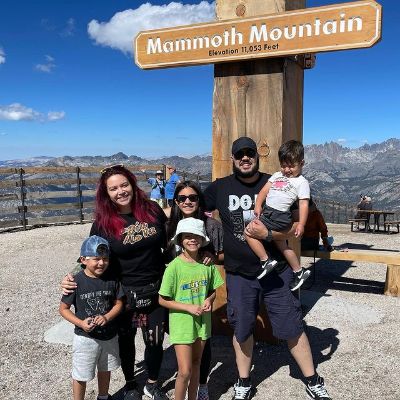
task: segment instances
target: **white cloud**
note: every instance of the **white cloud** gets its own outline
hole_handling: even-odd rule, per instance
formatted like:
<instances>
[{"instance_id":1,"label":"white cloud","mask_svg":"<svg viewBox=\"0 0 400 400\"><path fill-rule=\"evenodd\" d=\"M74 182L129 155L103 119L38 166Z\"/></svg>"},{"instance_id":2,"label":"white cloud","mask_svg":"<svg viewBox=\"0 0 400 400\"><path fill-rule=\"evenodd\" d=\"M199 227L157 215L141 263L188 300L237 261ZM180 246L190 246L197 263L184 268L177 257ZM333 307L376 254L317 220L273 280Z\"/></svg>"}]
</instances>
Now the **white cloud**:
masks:
<instances>
[{"instance_id":1,"label":"white cloud","mask_svg":"<svg viewBox=\"0 0 400 400\"><path fill-rule=\"evenodd\" d=\"M41 72L50 73L51 73L56 66L54 61L56 60L52 57L53 56L47 55L44 57L46 58L46 62L42 64L37 64L35 67L35 69Z\"/></svg>"},{"instance_id":2,"label":"white cloud","mask_svg":"<svg viewBox=\"0 0 400 400\"><path fill-rule=\"evenodd\" d=\"M19 103L11 103L13 104L2 106L0 104L0 120L17 121L41 121L39 122L55 121L61 119L65 117L65 112L50 112L46 115L35 110L31 108L25 106Z\"/></svg>"},{"instance_id":3,"label":"white cloud","mask_svg":"<svg viewBox=\"0 0 400 400\"><path fill-rule=\"evenodd\" d=\"M6 59L5 57L5 53L2 47L0 47L0 65L5 63Z\"/></svg>"},{"instance_id":4,"label":"white cloud","mask_svg":"<svg viewBox=\"0 0 400 400\"><path fill-rule=\"evenodd\" d=\"M191 5L172 2L166 5L154 6L149 3L142 4L138 9L130 9L117 13L107 22L99 22L95 20L90 21L88 25L88 34L97 44L119 50L126 54L133 53L133 40L139 31L146 30L205 22L215 20L215 5L206 1L200 3Z\"/></svg>"},{"instance_id":5,"label":"white cloud","mask_svg":"<svg viewBox=\"0 0 400 400\"><path fill-rule=\"evenodd\" d=\"M61 31L60 36L65 37L69 37L74 35L75 31L75 22L74 18L69 18L66 23L66 24L65 28Z\"/></svg>"},{"instance_id":6,"label":"white cloud","mask_svg":"<svg viewBox=\"0 0 400 400\"><path fill-rule=\"evenodd\" d=\"M347 142L347 139L343 138L340 138L336 140L338 143L342 144Z\"/></svg>"},{"instance_id":7,"label":"white cloud","mask_svg":"<svg viewBox=\"0 0 400 400\"><path fill-rule=\"evenodd\" d=\"M66 114L64 111L60 111L62 112L48 112L47 115L47 120L50 121L56 121L64 118Z\"/></svg>"},{"instance_id":8,"label":"white cloud","mask_svg":"<svg viewBox=\"0 0 400 400\"><path fill-rule=\"evenodd\" d=\"M4 132L0 132L0 136L5 136L8 134Z\"/></svg>"}]
</instances>

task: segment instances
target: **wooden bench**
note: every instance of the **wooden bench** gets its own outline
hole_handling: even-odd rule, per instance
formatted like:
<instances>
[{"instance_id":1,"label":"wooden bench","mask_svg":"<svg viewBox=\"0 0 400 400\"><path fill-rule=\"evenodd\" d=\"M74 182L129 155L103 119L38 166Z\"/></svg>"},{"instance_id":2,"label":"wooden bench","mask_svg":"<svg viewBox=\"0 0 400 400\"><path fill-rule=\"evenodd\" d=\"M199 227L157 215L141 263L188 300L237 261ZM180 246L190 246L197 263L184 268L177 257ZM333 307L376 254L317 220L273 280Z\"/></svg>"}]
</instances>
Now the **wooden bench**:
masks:
<instances>
[{"instance_id":1,"label":"wooden bench","mask_svg":"<svg viewBox=\"0 0 400 400\"><path fill-rule=\"evenodd\" d=\"M400 226L400 221L387 221L385 222L384 223L385 232L386 230L389 235L391 233L390 228L393 226L397 227L397 233L400 233L399 224Z\"/></svg>"},{"instance_id":2,"label":"wooden bench","mask_svg":"<svg viewBox=\"0 0 400 400\"><path fill-rule=\"evenodd\" d=\"M359 225L360 223L364 223L364 229L366 232L368 227L369 229L369 226L368 219L364 218L352 218L354 219L349 219L348 221L351 225L351 230L353 233L354 229L354 224L357 224L357 228L359 229Z\"/></svg>"},{"instance_id":3,"label":"wooden bench","mask_svg":"<svg viewBox=\"0 0 400 400\"><path fill-rule=\"evenodd\" d=\"M354 250L352 249L346 252L343 252L335 250L331 252L323 251L302 251L301 254L304 257L314 257L322 259L348 261L357 261L379 263L387 265L386 279L385 283L384 294L386 295L400 297L400 252L365 250Z\"/></svg>"}]
</instances>

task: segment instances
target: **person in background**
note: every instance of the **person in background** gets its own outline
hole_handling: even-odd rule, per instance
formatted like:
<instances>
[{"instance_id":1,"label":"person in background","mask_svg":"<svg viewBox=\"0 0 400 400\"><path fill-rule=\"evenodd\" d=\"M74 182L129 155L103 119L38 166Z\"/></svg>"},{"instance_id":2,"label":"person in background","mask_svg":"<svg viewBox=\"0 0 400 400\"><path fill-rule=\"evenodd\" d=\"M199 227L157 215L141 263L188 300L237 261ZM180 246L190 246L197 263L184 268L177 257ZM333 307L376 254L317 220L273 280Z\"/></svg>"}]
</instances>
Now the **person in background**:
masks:
<instances>
[{"instance_id":1,"label":"person in background","mask_svg":"<svg viewBox=\"0 0 400 400\"><path fill-rule=\"evenodd\" d=\"M329 243L328 236L328 230L323 216L312 199L310 199L309 208L308 218L305 226L303 236L301 240L301 246L302 250L318 250L319 246L320 236L321 238L324 249L328 251L333 251L332 247Z\"/></svg>"},{"instance_id":2,"label":"person in background","mask_svg":"<svg viewBox=\"0 0 400 400\"><path fill-rule=\"evenodd\" d=\"M204 211L205 207L204 196L199 186L192 181L179 182L176 188L173 199L173 203L167 223L167 246L164 254L166 263L170 262L182 252L182 247L176 244L173 240L176 233L177 227L180 221L190 217L202 220L205 225L206 233L210 241L207 246L202 248L202 252L205 251L211 255L215 264L223 264L223 232L221 223L217 220L207 215ZM207 381L210 372L211 366L212 353L210 339L207 339L202 355L200 369L200 383L197 398L199 400L209 400ZM206 256L203 262L206 263Z\"/></svg>"},{"instance_id":3,"label":"person in background","mask_svg":"<svg viewBox=\"0 0 400 400\"><path fill-rule=\"evenodd\" d=\"M158 203L160 207L165 208L165 190L166 182L163 178L163 173L161 170L157 170L155 174L155 178L151 177L149 178L147 175L145 170L141 171L145 173L145 176L149 184L151 185L150 200L154 201Z\"/></svg>"},{"instance_id":4,"label":"person in background","mask_svg":"<svg viewBox=\"0 0 400 400\"><path fill-rule=\"evenodd\" d=\"M174 166L168 165L167 168L169 172L170 176L166 183L165 190L165 195L167 202L168 207L172 207L173 203L173 199L175 191L176 185L180 182L180 178L176 172L176 168Z\"/></svg>"},{"instance_id":5,"label":"person in background","mask_svg":"<svg viewBox=\"0 0 400 400\"><path fill-rule=\"evenodd\" d=\"M207 341L211 336L211 318L212 304L215 299L215 289L224 283L222 277L214 265L203 265L203 257L199 252L200 248L206 246L209 240L206 234L205 226L202 220L189 217L179 221L173 242L184 250L167 266L162 280L159 303L169 309L169 332L170 342L174 345L178 364L178 372L175 385L175 400L184 400L188 391L188 400L194 400L198 399L200 368L203 350Z\"/></svg>"},{"instance_id":6,"label":"person in background","mask_svg":"<svg viewBox=\"0 0 400 400\"><path fill-rule=\"evenodd\" d=\"M359 219L362 218L367 218L369 221L370 214L368 213L363 212L363 210L372 210L372 202L371 197L363 195L360 195L360 200L357 205L357 210L358 210L355 216L355 218Z\"/></svg>"},{"instance_id":7,"label":"person in background","mask_svg":"<svg viewBox=\"0 0 400 400\"><path fill-rule=\"evenodd\" d=\"M73 344L73 366L72 370L73 386L73 400L83 400L85 396L86 384L94 378L96 366L98 371L98 395L97 400L112 400L108 392L110 383L111 371L120 367L120 361L118 348L117 329L113 319L123 310L123 300L124 294L118 282L114 279L103 275L109 264L109 244L105 239L94 235L86 239L81 246L80 257L79 261L84 268L74 277L78 285L77 289L70 294L62 297L59 309L61 316L68 321L75 325ZM72 304L74 306L75 314L70 308Z\"/></svg>"},{"instance_id":8,"label":"person in background","mask_svg":"<svg viewBox=\"0 0 400 400\"><path fill-rule=\"evenodd\" d=\"M99 236L107 240L110 246L110 264L108 270L119 278L127 300L125 308L116 321L118 329L121 366L126 381L123 400L142 400L142 394L135 379L135 337L139 328L142 332L145 348L144 361L149 375L143 389L145 396L155 400L169 399L159 386L158 381L163 355L163 341L168 315L167 310L158 304L158 292L165 267L162 251L166 243L165 230L166 216L157 203L150 200L138 186L135 175L121 164L104 168L101 172L96 194L95 220L89 234ZM62 281L63 294L71 293L78 287L72 274L68 274Z\"/></svg>"}]
</instances>

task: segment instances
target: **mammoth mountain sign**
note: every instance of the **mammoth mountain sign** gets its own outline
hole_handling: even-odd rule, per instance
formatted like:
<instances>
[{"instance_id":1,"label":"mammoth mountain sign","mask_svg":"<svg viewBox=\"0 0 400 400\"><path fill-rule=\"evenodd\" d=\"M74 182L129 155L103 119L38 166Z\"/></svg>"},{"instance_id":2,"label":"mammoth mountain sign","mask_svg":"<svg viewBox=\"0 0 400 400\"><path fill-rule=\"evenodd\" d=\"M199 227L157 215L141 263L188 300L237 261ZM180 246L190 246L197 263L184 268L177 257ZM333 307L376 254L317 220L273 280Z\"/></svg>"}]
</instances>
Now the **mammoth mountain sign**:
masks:
<instances>
[{"instance_id":1,"label":"mammoth mountain sign","mask_svg":"<svg viewBox=\"0 0 400 400\"><path fill-rule=\"evenodd\" d=\"M306 9L270 15L200 24L140 32L135 39L135 62L140 68L147 69L234 61L243 59L260 58L368 47L372 47L381 37L381 6L374 1L358 1L354 2Z\"/></svg>"}]
</instances>

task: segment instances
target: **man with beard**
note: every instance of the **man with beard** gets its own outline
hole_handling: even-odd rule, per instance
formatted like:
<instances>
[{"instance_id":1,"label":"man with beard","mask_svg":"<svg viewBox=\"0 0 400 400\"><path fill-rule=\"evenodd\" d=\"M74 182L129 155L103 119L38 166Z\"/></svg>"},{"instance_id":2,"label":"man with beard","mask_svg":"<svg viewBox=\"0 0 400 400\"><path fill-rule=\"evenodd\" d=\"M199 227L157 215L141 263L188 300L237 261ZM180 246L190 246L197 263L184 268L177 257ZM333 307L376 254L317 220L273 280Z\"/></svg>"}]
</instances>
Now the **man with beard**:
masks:
<instances>
[{"instance_id":1,"label":"man with beard","mask_svg":"<svg viewBox=\"0 0 400 400\"><path fill-rule=\"evenodd\" d=\"M266 307L274 336L287 341L289 349L305 378L307 395L311 400L330 399L325 387L323 378L316 373L309 343L303 327L301 306L299 301L290 290L289 285L294 276L283 256L274 246L272 240L284 240L294 235L294 226L287 232L274 232L269 230L258 220L253 220L253 212L256 196L268 180L270 175L259 172L259 160L256 143L250 137L241 137L233 142L232 149L233 174L215 181L204 191L207 210L218 210L224 230L224 261L226 273L227 301L227 314L229 322L234 329L233 344L235 352L239 378L234 387L234 400L250 399L254 392L250 379L253 345L253 332L259 308L259 300L261 296ZM275 270L261 279L257 279L259 268L259 260L247 244L244 235L244 231L249 235L263 241L266 249L279 264Z\"/></svg>"}]
</instances>

